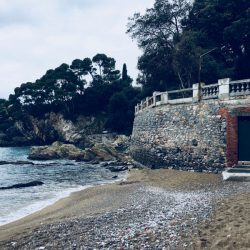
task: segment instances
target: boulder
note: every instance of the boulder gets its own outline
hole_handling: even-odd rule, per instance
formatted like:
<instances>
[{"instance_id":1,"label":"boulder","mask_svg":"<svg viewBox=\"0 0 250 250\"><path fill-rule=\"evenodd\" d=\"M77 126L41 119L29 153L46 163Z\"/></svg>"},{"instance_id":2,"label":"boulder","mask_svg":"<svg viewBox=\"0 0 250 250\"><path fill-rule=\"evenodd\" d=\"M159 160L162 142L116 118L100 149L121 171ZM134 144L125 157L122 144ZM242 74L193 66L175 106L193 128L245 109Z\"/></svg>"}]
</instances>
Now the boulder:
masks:
<instances>
[{"instance_id":1,"label":"boulder","mask_svg":"<svg viewBox=\"0 0 250 250\"><path fill-rule=\"evenodd\" d=\"M64 144L60 142L55 142L50 146L32 147L31 152L28 157L29 159L36 160L43 160L62 159L67 159L76 160L83 159L85 154L84 155L84 151L71 144Z\"/></svg>"},{"instance_id":2,"label":"boulder","mask_svg":"<svg viewBox=\"0 0 250 250\"><path fill-rule=\"evenodd\" d=\"M61 159L62 158L66 158L71 160L82 159L84 158L84 151L79 148L78 148L72 144L64 144L60 143L56 145L58 153ZM53 146L54 142L52 145Z\"/></svg>"},{"instance_id":3,"label":"boulder","mask_svg":"<svg viewBox=\"0 0 250 250\"><path fill-rule=\"evenodd\" d=\"M86 149L84 152L84 156L83 160L87 162L88 162L92 161L96 159L96 154L94 152L93 153L91 149Z\"/></svg>"},{"instance_id":4,"label":"boulder","mask_svg":"<svg viewBox=\"0 0 250 250\"><path fill-rule=\"evenodd\" d=\"M108 169L112 172L119 172L123 171L128 170L128 166L108 166L107 169Z\"/></svg>"},{"instance_id":5,"label":"boulder","mask_svg":"<svg viewBox=\"0 0 250 250\"><path fill-rule=\"evenodd\" d=\"M119 152L123 153L127 151L129 147L130 143L130 137L123 135L117 135L117 137L115 141L114 140L113 144L117 152Z\"/></svg>"},{"instance_id":6,"label":"boulder","mask_svg":"<svg viewBox=\"0 0 250 250\"><path fill-rule=\"evenodd\" d=\"M105 144L99 144L92 147L91 151L99 158L101 159L99 160L106 161L110 161L114 159L114 157L112 153L108 150L107 150L106 146L103 145Z\"/></svg>"},{"instance_id":7,"label":"boulder","mask_svg":"<svg viewBox=\"0 0 250 250\"><path fill-rule=\"evenodd\" d=\"M79 161L92 162L98 163L102 161L108 162L113 161L125 162L127 159L124 153L117 152L116 148L116 144L108 143L96 143L93 147L82 150L72 144L64 144L60 142L54 142L52 145L48 146L32 147L31 152L28 158L34 160L42 160L63 159L67 159Z\"/></svg>"},{"instance_id":8,"label":"boulder","mask_svg":"<svg viewBox=\"0 0 250 250\"><path fill-rule=\"evenodd\" d=\"M46 160L59 159L60 157L55 149L48 146L43 146L39 147L33 147L31 148L31 152L28 157L28 159L35 160Z\"/></svg>"},{"instance_id":9,"label":"boulder","mask_svg":"<svg viewBox=\"0 0 250 250\"><path fill-rule=\"evenodd\" d=\"M87 162L100 161L111 161L115 160L117 156L117 152L115 150L111 145L107 145L102 143L97 143L91 148L86 149L84 152L84 156L83 160Z\"/></svg>"}]
</instances>

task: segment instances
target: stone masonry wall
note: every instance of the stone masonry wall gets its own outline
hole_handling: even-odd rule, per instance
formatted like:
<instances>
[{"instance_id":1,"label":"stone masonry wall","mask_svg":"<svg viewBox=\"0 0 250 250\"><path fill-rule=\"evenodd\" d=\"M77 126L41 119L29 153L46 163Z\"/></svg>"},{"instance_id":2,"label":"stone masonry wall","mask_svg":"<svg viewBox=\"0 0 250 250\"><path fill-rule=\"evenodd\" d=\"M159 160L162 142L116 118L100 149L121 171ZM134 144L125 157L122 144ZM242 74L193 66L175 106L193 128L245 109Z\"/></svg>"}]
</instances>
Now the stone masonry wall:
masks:
<instances>
[{"instance_id":1,"label":"stone masonry wall","mask_svg":"<svg viewBox=\"0 0 250 250\"><path fill-rule=\"evenodd\" d=\"M133 158L137 161L145 165L153 168L166 167L171 167L175 169L180 169L187 170L192 169L196 171L210 171L217 172L221 170L225 167L227 150L226 146L227 132L226 119L220 114L221 106L220 101L211 100L206 102L174 105L164 105L152 108L139 113L135 117L130 151Z\"/></svg>"}]
</instances>

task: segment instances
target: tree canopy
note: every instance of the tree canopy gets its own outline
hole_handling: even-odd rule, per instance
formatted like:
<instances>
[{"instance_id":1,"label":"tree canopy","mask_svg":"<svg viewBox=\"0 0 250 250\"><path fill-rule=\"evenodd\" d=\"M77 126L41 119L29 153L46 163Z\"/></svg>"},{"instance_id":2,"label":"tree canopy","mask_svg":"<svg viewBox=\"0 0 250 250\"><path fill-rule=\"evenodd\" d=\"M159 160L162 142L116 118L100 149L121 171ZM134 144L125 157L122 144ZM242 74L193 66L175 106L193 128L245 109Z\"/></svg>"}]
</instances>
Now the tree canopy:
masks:
<instances>
[{"instance_id":1,"label":"tree canopy","mask_svg":"<svg viewBox=\"0 0 250 250\"><path fill-rule=\"evenodd\" d=\"M244 0L187 0L155 0L154 6L146 10L145 14L136 13L128 20L127 33L136 40L143 53L139 58L138 63L139 74L137 80L142 86L142 90L132 87L132 80L128 74L127 65L123 65L122 72L116 69L116 60L100 52L92 58L74 59L70 65L65 63L54 69L50 69L40 78L35 81L21 84L7 100L0 100L0 132L7 130L17 120L22 120L28 115L42 117L49 112L61 112L69 119L73 119L79 115L91 115L105 114L107 118L106 127L112 131L123 133L130 133L132 129L134 106L143 97L151 95L153 91L163 91L171 89L186 88L200 80L208 84L217 82L218 78L226 78L241 79L250 77L250 0ZM200 62L202 66L199 71Z\"/></svg>"},{"instance_id":2,"label":"tree canopy","mask_svg":"<svg viewBox=\"0 0 250 250\"><path fill-rule=\"evenodd\" d=\"M60 112L68 119L74 120L79 115L95 116L99 114L105 114L107 122L106 127L112 131L123 133L130 133L132 129L134 105L140 92L132 87L132 81L127 72L126 64L123 65L122 77L120 71L116 69L116 63L115 59L104 54L96 54L93 58L75 59L69 66L65 63L54 69L48 70L45 74L34 82L23 83L20 87L15 88L14 93L10 95L8 101L0 100L0 121L4 124L3 128L10 126L10 121L23 120L27 115L31 115L41 118L48 112ZM113 126L111 121L115 121L114 116L119 116L121 120L120 123L127 126ZM115 109L114 104L118 106L115 100L119 100L125 105L119 105L119 109ZM126 103L121 96L127 98ZM113 112L114 109L117 111Z\"/></svg>"},{"instance_id":3,"label":"tree canopy","mask_svg":"<svg viewBox=\"0 0 250 250\"><path fill-rule=\"evenodd\" d=\"M250 2L246 0L195 0L192 5L190 0L156 0L153 8L147 9L145 14L136 13L129 20L127 32L132 38L137 40L138 46L144 51L138 62L138 67L140 74L138 78L138 82L143 85L144 96L156 90L160 91L173 88L185 88L198 81L198 68L200 56L211 50L214 50L202 58L202 63L201 80L209 84L216 82L218 78L230 77L236 79L248 78L250 74L250 57L249 50L250 42L249 38L250 26Z\"/></svg>"}]
</instances>

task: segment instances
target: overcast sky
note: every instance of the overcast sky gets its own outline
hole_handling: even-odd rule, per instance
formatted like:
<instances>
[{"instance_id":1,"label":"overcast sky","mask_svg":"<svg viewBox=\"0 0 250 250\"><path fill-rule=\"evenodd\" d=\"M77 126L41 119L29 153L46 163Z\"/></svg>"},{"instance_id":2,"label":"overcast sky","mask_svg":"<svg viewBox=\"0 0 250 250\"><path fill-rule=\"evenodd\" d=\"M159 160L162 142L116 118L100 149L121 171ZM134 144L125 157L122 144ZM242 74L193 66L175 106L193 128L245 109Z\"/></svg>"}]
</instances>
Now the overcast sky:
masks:
<instances>
[{"instance_id":1,"label":"overcast sky","mask_svg":"<svg viewBox=\"0 0 250 250\"><path fill-rule=\"evenodd\" d=\"M71 63L73 59L78 58L82 59L86 57L92 58L96 53L104 53L111 57L115 58L117 62L117 68L121 69L123 63L127 63L128 72L135 80L137 73L136 66L138 57L141 53L137 46L125 32L129 16L132 16L134 12L144 12L146 8L153 7L154 0L47 0L0 0L0 98L7 98L9 94L13 93L14 88L25 82L34 81L45 73L47 69L54 68L63 63Z\"/></svg>"}]
</instances>

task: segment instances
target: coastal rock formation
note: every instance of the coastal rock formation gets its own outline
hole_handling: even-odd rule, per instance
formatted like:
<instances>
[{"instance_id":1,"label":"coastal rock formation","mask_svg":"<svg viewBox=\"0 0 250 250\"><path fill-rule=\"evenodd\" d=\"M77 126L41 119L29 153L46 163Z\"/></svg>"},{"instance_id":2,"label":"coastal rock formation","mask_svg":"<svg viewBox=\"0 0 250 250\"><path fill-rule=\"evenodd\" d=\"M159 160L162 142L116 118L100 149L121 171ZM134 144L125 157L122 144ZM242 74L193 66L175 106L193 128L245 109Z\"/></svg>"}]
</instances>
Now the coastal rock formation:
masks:
<instances>
[{"instance_id":1,"label":"coastal rock formation","mask_svg":"<svg viewBox=\"0 0 250 250\"><path fill-rule=\"evenodd\" d=\"M14 165L36 165L31 161L0 161L0 165L5 165L9 164Z\"/></svg>"},{"instance_id":2,"label":"coastal rock formation","mask_svg":"<svg viewBox=\"0 0 250 250\"><path fill-rule=\"evenodd\" d=\"M6 132L0 134L0 146L14 146L37 145L51 144L55 141L60 141L66 143L78 144L85 146L93 145L92 142L92 134L102 134L104 127L105 119L102 117L91 117L81 116L77 117L75 121L67 120L62 114L56 113L51 112L46 114L43 118L36 118L32 116L28 116L24 123L24 121L16 121L14 125L6 130Z\"/></svg>"},{"instance_id":3,"label":"coastal rock formation","mask_svg":"<svg viewBox=\"0 0 250 250\"><path fill-rule=\"evenodd\" d=\"M128 157L126 153L127 145L127 137L120 137L118 136L116 141L113 142L99 143L94 144L93 146L84 150L81 149L72 144L64 144L60 142L55 142L49 146L40 146L32 147L31 152L28 158L32 160L42 160L63 159L67 159L79 161L84 161L88 162L97 163L101 161L115 161L117 160L122 161L126 161L126 157ZM126 143L123 146L123 140Z\"/></svg>"},{"instance_id":4,"label":"coastal rock formation","mask_svg":"<svg viewBox=\"0 0 250 250\"><path fill-rule=\"evenodd\" d=\"M60 142L55 142L50 146L49 146L32 147L31 152L28 157L29 159L34 160L43 160L60 159L64 158L69 159L83 159L84 157L84 153L83 151L72 144L64 144Z\"/></svg>"},{"instance_id":5,"label":"coastal rock formation","mask_svg":"<svg viewBox=\"0 0 250 250\"><path fill-rule=\"evenodd\" d=\"M33 181L31 182L25 183L21 183L5 187L0 187L0 190L14 189L18 188L22 188L31 187L43 185L44 183L40 181Z\"/></svg>"}]
</instances>

